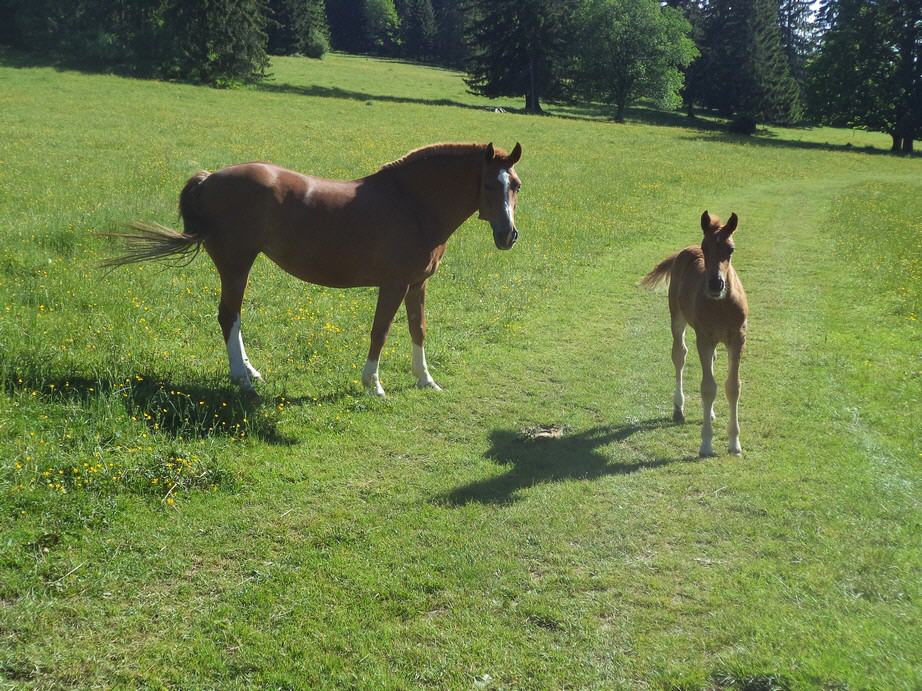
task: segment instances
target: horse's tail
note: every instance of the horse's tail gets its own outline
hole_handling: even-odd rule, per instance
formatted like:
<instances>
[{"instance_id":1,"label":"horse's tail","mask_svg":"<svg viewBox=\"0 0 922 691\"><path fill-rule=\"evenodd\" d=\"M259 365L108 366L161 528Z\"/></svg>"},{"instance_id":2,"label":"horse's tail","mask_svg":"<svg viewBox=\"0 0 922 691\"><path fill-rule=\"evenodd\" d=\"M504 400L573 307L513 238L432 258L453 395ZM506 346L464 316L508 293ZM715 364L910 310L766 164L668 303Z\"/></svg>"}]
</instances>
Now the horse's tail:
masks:
<instances>
[{"instance_id":1,"label":"horse's tail","mask_svg":"<svg viewBox=\"0 0 922 691\"><path fill-rule=\"evenodd\" d=\"M646 275L641 279L640 284L648 289L652 289L662 283L668 284L670 277L672 268L679 253L676 253L663 260L658 264Z\"/></svg>"},{"instance_id":2,"label":"horse's tail","mask_svg":"<svg viewBox=\"0 0 922 691\"><path fill-rule=\"evenodd\" d=\"M207 171L200 171L189 179L180 193L179 202L179 213L183 221L185 232L180 232L156 223L134 222L126 224L130 232L118 233L105 233L101 235L119 239L127 245L128 250L125 254L103 261L100 267L112 269L129 264L152 260L175 260L180 266L190 262L196 257L207 234L207 226L199 207L200 184L210 175Z\"/></svg>"}]
</instances>

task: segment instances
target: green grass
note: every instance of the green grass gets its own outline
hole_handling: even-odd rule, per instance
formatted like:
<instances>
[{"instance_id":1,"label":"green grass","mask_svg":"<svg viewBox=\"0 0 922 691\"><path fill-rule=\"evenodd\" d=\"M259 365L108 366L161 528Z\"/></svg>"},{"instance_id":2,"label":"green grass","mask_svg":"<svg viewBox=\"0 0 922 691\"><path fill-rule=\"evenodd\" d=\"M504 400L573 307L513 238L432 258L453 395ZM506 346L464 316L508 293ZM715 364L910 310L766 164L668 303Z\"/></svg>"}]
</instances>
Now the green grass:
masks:
<instances>
[{"instance_id":1,"label":"green grass","mask_svg":"<svg viewBox=\"0 0 922 691\"><path fill-rule=\"evenodd\" d=\"M8 54L0 67L0 512L0 680L18 686L333 687L494 687L914 689L922 685L920 598L920 298L922 281L922 161L881 156L889 139L860 131L771 129L750 140L638 108L623 126L588 117L592 109L561 108L544 118L488 111L521 105L470 96L457 73L336 55L319 62L278 58L266 87L225 91L32 67ZM267 380L257 401L226 387L226 361L216 319L217 279L206 257L179 271L144 265L104 275L94 265L115 250L93 234L135 217L173 224L178 190L191 172L257 158L332 177L358 177L424 143L456 140L523 144L520 242L511 253L496 252L487 226L472 220L457 233L429 290L427 355L443 395L414 390L405 317L399 313L382 360L383 402L366 396L358 385L376 293L308 287L259 259L243 308L248 352ZM751 300L750 340L742 364L742 456L698 461L697 362L687 366L689 425L672 425L670 341L665 295L640 291L636 281L663 256L697 240L701 210L742 217L734 260ZM531 439L523 432L542 424L564 427L559 439ZM725 443L726 403L719 397L716 448Z\"/></svg>"}]
</instances>

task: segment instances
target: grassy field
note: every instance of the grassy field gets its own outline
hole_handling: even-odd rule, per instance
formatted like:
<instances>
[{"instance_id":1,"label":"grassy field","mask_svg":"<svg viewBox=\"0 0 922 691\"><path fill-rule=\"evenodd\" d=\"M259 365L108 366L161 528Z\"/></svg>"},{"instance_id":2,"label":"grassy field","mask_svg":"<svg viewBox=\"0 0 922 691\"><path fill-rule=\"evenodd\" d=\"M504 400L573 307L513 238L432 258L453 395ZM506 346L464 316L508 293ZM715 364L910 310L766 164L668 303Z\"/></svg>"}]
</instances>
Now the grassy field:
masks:
<instances>
[{"instance_id":1,"label":"grassy field","mask_svg":"<svg viewBox=\"0 0 922 691\"><path fill-rule=\"evenodd\" d=\"M0 70L0 686L236 688L365 687L711 689L918 689L922 684L920 467L922 463L922 160L883 156L889 138L859 131L770 129L751 139L728 136L709 123L638 110L619 126L572 107L541 118L491 111L522 104L473 98L455 72L334 55L320 62L278 58L266 86L228 91L59 71L5 55ZM266 379L257 400L227 388L225 354L216 317L218 280L206 257L179 271L141 265L105 275L94 266L115 249L93 234L135 217L173 224L178 190L191 172L257 158L330 177L358 177L422 144L454 140L522 144L519 243L512 252L496 252L488 226L472 220L456 234L429 289L427 355L442 395L414 389L405 316L399 313L381 363L385 400L365 396L358 382L375 300L373 290L334 291L301 284L260 258L243 308L248 352ZM690 357L687 371L688 425L670 423L672 376L666 297L637 288L638 279L666 254L697 241L703 209L741 218L734 261L751 299L750 338L742 364L742 455L699 460L698 364ZM718 395L715 449L725 446L726 402ZM560 438L533 438L538 425L562 429Z\"/></svg>"}]
</instances>

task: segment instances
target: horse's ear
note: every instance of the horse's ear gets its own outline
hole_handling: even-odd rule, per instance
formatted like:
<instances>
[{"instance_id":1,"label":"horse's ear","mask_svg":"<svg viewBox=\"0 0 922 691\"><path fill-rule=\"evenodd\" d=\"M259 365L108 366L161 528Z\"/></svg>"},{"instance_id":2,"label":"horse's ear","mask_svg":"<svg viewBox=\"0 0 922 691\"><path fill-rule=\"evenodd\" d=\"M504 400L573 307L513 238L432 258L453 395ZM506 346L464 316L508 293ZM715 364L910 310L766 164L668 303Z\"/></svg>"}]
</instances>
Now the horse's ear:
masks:
<instances>
[{"instance_id":1,"label":"horse's ear","mask_svg":"<svg viewBox=\"0 0 922 691\"><path fill-rule=\"evenodd\" d=\"M485 159L488 163L492 161L495 155L495 150L491 141L486 147L485 154Z\"/></svg>"},{"instance_id":2,"label":"horse's ear","mask_svg":"<svg viewBox=\"0 0 922 691\"><path fill-rule=\"evenodd\" d=\"M522 148L518 141L509 156L510 165L514 165L520 160L522 153Z\"/></svg>"},{"instance_id":3,"label":"horse's ear","mask_svg":"<svg viewBox=\"0 0 922 691\"><path fill-rule=\"evenodd\" d=\"M701 227L704 232L709 232L712 228L712 224L711 217L708 211L706 209L701 216Z\"/></svg>"},{"instance_id":4,"label":"horse's ear","mask_svg":"<svg viewBox=\"0 0 922 691\"><path fill-rule=\"evenodd\" d=\"M731 213L731 215L727 223L723 226L722 230L726 232L728 235L733 233L736 229L738 224L738 218L735 213Z\"/></svg>"}]
</instances>

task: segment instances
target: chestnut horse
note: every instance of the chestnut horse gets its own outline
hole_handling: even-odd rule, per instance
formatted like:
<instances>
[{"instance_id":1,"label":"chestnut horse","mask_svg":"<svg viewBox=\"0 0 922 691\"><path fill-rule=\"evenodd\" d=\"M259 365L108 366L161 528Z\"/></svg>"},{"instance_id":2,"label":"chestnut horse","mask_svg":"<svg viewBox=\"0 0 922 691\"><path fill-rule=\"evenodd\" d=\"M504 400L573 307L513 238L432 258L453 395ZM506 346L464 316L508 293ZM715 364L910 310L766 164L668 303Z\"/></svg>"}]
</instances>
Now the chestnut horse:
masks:
<instances>
[{"instance_id":1,"label":"chestnut horse","mask_svg":"<svg viewBox=\"0 0 922 691\"><path fill-rule=\"evenodd\" d=\"M509 154L491 144L439 144L416 149L369 176L349 182L309 176L266 163L249 163L227 167L212 173L202 171L188 180L180 195L179 210L185 227L183 233L155 224L133 223L131 233L119 235L133 247L128 253L104 263L111 267L152 259L192 258L203 246L218 270L222 287L218 315L228 354L231 380L248 390L261 376L248 360L241 333L240 310L250 270L258 254L264 253L281 268L304 281L337 288L373 286L379 289L367 360L362 371L362 383L378 396L384 396L378 372L379 356L398 307L405 302L412 343L412 369L419 387L441 390L428 371L424 349L425 327L424 304L427 281L437 270L449 237L474 212L491 224L496 247L509 250L518 238L514 217L520 180L514 168L523 150L518 143Z\"/></svg>"},{"instance_id":2,"label":"chestnut horse","mask_svg":"<svg viewBox=\"0 0 922 691\"><path fill-rule=\"evenodd\" d=\"M701 396L703 408L703 422L699 456L713 456L712 444L714 412L713 408L717 387L713 371L717 343L725 344L729 353L728 375L724 389L730 406L728 429L730 454L742 454L739 439L738 404L740 392L739 366L747 332L748 305L745 291L731 263L734 246L732 236L739 222L736 213L732 214L726 225L721 226L720 219L705 211L700 219L704 237L700 246L691 246L665 259L641 280L642 285L651 288L664 281L670 282L668 295L673 339L672 357L675 368L674 421L684 422L683 372L687 350L684 337L687 323L695 330L697 346L702 368Z\"/></svg>"}]
</instances>

